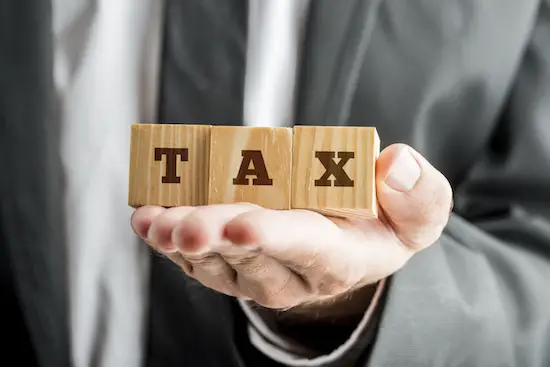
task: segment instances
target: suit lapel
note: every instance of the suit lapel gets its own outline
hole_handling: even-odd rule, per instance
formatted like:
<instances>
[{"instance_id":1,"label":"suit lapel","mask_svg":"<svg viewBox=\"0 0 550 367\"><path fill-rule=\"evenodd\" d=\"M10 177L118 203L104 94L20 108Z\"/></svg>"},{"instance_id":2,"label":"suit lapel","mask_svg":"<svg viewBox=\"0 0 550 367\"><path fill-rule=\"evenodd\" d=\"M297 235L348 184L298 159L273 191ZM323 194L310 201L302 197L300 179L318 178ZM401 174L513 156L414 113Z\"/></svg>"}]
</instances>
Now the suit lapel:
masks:
<instances>
[{"instance_id":1,"label":"suit lapel","mask_svg":"<svg viewBox=\"0 0 550 367\"><path fill-rule=\"evenodd\" d=\"M70 356L65 264L66 265L63 230L63 219L62 172L59 154L59 124L52 116L52 61L51 8L49 2L44 0L33 0L23 1L9 0L0 2L0 163L4 176L0 181L0 223L13 269L15 286L41 366L64 367L70 365Z\"/></svg>"},{"instance_id":2,"label":"suit lapel","mask_svg":"<svg viewBox=\"0 0 550 367\"><path fill-rule=\"evenodd\" d=\"M347 125L350 117L352 101L355 93L357 77L364 60L364 55L376 22L378 8L382 0L342 0L338 1L324 0L311 1L311 5L301 66L300 87L298 95L297 125Z\"/></svg>"}]
</instances>

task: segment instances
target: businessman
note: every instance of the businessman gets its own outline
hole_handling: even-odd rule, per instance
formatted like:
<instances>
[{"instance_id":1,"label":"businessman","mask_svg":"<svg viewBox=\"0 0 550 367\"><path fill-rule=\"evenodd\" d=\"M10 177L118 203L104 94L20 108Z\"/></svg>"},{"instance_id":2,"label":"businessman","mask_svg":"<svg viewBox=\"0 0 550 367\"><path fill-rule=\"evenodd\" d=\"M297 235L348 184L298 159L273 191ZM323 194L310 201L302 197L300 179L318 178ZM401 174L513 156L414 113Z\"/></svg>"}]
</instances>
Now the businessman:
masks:
<instances>
[{"instance_id":1,"label":"businessman","mask_svg":"<svg viewBox=\"0 0 550 367\"><path fill-rule=\"evenodd\" d=\"M53 0L1 1L0 7L0 267L4 353L33 366L355 366L547 366L550 362L550 286L550 14L549 0L502 1L461 0L410 2L387 0L298 1L210 0ZM140 122L270 126L317 125L376 126L385 146L377 163L376 182L381 214L378 220L341 220L306 211L271 211L248 203L168 209L148 206L134 211L126 206L129 125Z\"/></svg>"}]
</instances>

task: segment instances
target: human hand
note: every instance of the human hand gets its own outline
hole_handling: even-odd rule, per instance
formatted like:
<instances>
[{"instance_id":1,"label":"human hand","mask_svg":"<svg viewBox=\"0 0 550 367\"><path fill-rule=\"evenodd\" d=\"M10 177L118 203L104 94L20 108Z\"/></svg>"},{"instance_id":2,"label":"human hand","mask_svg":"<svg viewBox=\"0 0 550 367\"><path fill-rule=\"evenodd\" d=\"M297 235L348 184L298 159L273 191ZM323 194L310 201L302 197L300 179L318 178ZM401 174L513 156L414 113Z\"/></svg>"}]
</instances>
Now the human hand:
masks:
<instances>
[{"instance_id":1,"label":"human hand","mask_svg":"<svg viewBox=\"0 0 550 367\"><path fill-rule=\"evenodd\" d=\"M247 203L171 208L148 206L137 208L131 219L133 230L156 250L164 254L181 267L186 274L210 288L228 295L251 300L264 307L275 309L321 306L376 283L397 271L416 253L435 243L447 223L452 205L452 190L446 178L410 147L400 144L395 144L385 149L378 158L376 172L377 196L380 208L379 219L371 220L328 218L312 211L300 210L277 211L266 209Z\"/></svg>"}]
</instances>

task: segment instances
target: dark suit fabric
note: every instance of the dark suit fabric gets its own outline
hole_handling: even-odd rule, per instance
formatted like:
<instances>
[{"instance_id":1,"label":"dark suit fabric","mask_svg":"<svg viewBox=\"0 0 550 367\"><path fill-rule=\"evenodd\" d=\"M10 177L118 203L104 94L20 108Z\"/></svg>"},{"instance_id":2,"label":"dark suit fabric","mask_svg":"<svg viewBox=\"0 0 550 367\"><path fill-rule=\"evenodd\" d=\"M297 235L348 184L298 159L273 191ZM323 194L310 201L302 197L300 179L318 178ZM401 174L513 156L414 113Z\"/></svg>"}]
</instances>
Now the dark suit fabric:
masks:
<instances>
[{"instance_id":1,"label":"dark suit fabric","mask_svg":"<svg viewBox=\"0 0 550 367\"><path fill-rule=\"evenodd\" d=\"M439 242L416 257L393 277L377 335L371 342L373 351L356 364L378 366L445 366L452 365L517 366L543 366L549 363L548 344L550 289L545 280L550 276L550 132L550 17L548 1L505 2L449 1L406 2L394 1L338 1L319 0L312 3L306 37L295 123L302 125L364 125L377 126L384 146L396 142L406 142L423 154L449 178L455 191L455 213ZM235 64L243 60L219 56L230 35L240 34L237 28L202 30L200 44L193 48L186 42L171 45L165 52L162 94L177 102L169 106L161 102L161 121L201 121L217 125L243 118L239 115L226 114L220 121L209 117L226 82L240 76L241 69ZM212 76L221 84L205 83L206 88L192 99L185 98L189 86L172 80L198 80L199 75ZM174 35L190 35L192 29L206 21L195 17L185 18L185 11L171 9L183 19L171 29ZM239 84L222 99L239 102L242 91ZM205 106L204 119L196 118L200 106ZM240 41L233 44L233 52L239 51Z\"/></svg>"},{"instance_id":2,"label":"dark suit fabric","mask_svg":"<svg viewBox=\"0 0 550 367\"><path fill-rule=\"evenodd\" d=\"M341 363L354 366L500 366L541 367L550 365L550 181L550 2L546 0L428 0L420 2L392 0L314 0L311 5L301 66L295 124L377 126L384 146L400 141L412 145L448 177L455 191L455 211L439 242L417 255L391 279L377 330L371 338L358 345L362 358ZM51 65L50 10L45 0L11 1L0 1L0 161L3 175L0 179L0 241L12 279L11 288L22 313L19 323L30 335L22 344L23 351L33 349L42 366L69 366L68 314L63 235L62 185L59 155L59 128L51 102ZM159 122L237 125L242 121L242 100L246 37L246 3L205 0L175 1L168 1L161 75ZM243 315L231 299L200 287L165 260L153 255L147 355L147 366L245 366L274 365L248 343Z\"/></svg>"},{"instance_id":3,"label":"dark suit fabric","mask_svg":"<svg viewBox=\"0 0 550 367\"><path fill-rule=\"evenodd\" d=\"M63 235L63 186L61 162L59 152L60 125L56 115L53 90L52 63L51 6L47 0L8 0L0 2L0 171L0 241L1 267L9 270L11 277L2 276L2 317L9 318L2 323L3 341L0 348L4 355L14 355L21 364L28 362L36 366L35 359L42 367L55 367L68 366L70 350L69 339L65 247ZM17 305L20 310L9 310Z\"/></svg>"}]
</instances>

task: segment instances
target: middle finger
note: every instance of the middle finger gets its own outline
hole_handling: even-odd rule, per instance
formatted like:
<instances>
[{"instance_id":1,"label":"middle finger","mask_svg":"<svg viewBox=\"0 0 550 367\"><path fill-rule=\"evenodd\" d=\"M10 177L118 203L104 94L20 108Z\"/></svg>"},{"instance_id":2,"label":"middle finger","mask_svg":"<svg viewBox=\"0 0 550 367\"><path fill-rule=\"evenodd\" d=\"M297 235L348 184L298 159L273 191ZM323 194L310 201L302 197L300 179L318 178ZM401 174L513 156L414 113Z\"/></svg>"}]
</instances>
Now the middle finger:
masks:
<instances>
[{"instance_id":1,"label":"middle finger","mask_svg":"<svg viewBox=\"0 0 550 367\"><path fill-rule=\"evenodd\" d=\"M217 252L230 243L223 240L222 232L225 224L233 218L244 213L258 208L258 206L246 203L240 204L218 204L199 207L177 223L172 232L171 241L184 256L194 256L213 252ZM238 249L240 252L244 249Z\"/></svg>"}]
</instances>

